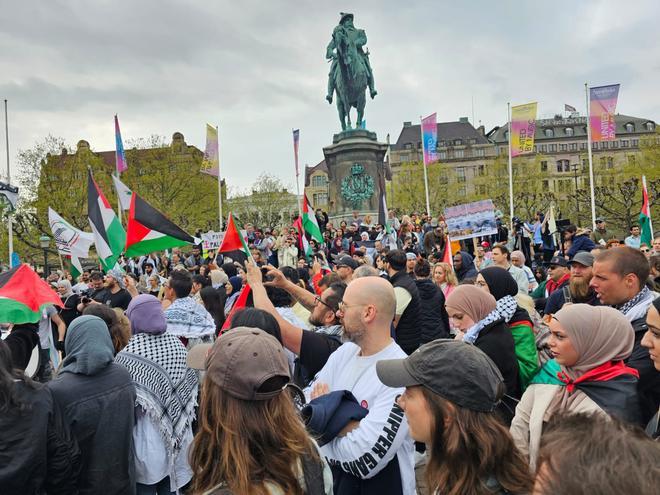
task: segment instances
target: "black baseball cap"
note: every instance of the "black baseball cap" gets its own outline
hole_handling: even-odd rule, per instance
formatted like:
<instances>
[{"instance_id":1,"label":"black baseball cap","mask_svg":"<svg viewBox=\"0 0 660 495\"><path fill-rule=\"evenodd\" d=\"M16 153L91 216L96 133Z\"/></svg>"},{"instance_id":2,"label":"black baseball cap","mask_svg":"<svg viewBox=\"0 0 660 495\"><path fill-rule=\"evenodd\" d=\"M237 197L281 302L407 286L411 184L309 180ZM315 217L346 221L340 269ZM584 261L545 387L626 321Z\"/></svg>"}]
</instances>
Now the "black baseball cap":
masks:
<instances>
[{"instance_id":1,"label":"black baseball cap","mask_svg":"<svg viewBox=\"0 0 660 495\"><path fill-rule=\"evenodd\" d=\"M337 259L335 263L337 267L346 266L354 270L358 267L358 264L356 260L354 260L351 256L347 255L342 255Z\"/></svg>"},{"instance_id":2,"label":"black baseball cap","mask_svg":"<svg viewBox=\"0 0 660 495\"><path fill-rule=\"evenodd\" d=\"M564 267L568 267L568 262L564 257L560 256L555 256L553 257L552 257L548 264L550 265L548 266L556 265Z\"/></svg>"},{"instance_id":3,"label":"black baseball cap","mask_svg":"<svg viewBox=\"0 0 660 495\"><path fill-rule=\"evenodd\" d=\"M465 342L447 339L438 339L420 347L405 359L383 360L377 362L376 367L377 375L383 384L395 388L419 385L461 407L479 412L491 412L496 408L504 394L505 388L502 375L495 364L483 351Z\"/></svg>"}]
</instances>

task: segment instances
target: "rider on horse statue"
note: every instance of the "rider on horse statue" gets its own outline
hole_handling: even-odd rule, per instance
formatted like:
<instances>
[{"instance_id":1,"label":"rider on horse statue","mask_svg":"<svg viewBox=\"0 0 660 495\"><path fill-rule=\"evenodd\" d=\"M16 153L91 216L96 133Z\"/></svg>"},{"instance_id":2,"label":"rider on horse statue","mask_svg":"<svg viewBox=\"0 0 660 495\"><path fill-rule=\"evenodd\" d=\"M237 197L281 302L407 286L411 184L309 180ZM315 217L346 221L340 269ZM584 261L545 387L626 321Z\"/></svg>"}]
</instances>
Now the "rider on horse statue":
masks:
<instances>
[{"instance_id":1,"label":"rider on horse statue","mask_svg":"<svg viewBox=\"0 0 660 495\"><path fill-rule=\"evenodd\" d=\"M338 66L337 40L338 36L342 36L355 46L357 52L367 69L367 81L372 100L377 95L377 91L375 90L373 72L370 65L368 51L365 53L362 48L367 42L366 34L364 30L355 28L353 24L354 15L350 13L340 13L340 17L339 25L334 28L332 38L326 49L326 58L332 62L329 74L328 85L328 90L326 100L331 104L333 100L333 94L336 89L335 79ZM353 64L359 61L348 61Z\"/></svg>"}]
</instances>

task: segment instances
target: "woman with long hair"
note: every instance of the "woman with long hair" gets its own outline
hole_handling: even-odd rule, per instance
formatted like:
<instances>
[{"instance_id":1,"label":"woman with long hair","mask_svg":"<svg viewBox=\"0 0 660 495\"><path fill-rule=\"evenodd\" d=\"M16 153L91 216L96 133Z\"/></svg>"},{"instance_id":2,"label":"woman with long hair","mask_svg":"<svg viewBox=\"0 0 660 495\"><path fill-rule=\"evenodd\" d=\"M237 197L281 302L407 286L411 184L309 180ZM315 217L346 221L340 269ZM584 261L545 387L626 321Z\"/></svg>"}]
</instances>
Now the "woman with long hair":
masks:
<instances>
[{"instance_id":1,"label":"woman with long hair","mask_svg":"<svg viewBox=\"0 0 660 495\"><path fill-rule=\"evenodd\" d=\"M189 458L193 473L190 491L193 495L230 493L237 494L281 495L332 494L332 478L327 464L320 457L317 446L307 433L289 394L282 393L290 378L289 368L282 347L274 337L258 329L241 327L233 329L219 337L209 352L191 352L188 357L188 366L206 370L202 389L197 431Z\"/></svg>"},{"instance_id":2,"label":"woman with long hair","mask_svg":"<svg viewBox=\"0 0 660 495\"><path fill-rule=\"evenodd\" d=\"M637 394L638 372L623 363L632 353L635 337L632 326L625 316L616 309L603 306L596 307L584 304L566 305L552 317L549 324L551 335L548 342L555 358L545 365L526 390L518 405L511 426L511 432L517 447L529 460L530 466L535 470L539 449L540 439L545 425L554 414L562 412L582 412L616 416L631 423L639 422L639 406Z\"/></svg>"},{"instance_id":3,"label":"woman with long hair","mask_svg":"<svg viewBox=\"0 0 660 495\"><path fill-rule=\"evenodd\" d=\"M451 294L456 286L458 286L458 281L451 265L440 261L433 266L433 282L440 287L443 292L445 299Z\"/></svg>"},{"instance_id":4,"label":"woman with long hair","mask_svg":"<svg viewBox=\"0 0 660 495\"><path fill-rule=\"evenodd\" d=\"M430 493L448 495L531 494L533 481L526 462L516 449L509 433L495 413L504 391L503 378L496 365L480 349L462 342L440 339L421 346L416 352L404 359L378 361L376 366L378 377L386 386L407 388L398 401L406 416L412 438L427 445L426 482Z\"/></svg>"},{"instance_id":5,"label":"woman with long hair","mask_svg":"<svg viewBox=\"0 0 660 495\"><path fill-rule=\"evenodd\" d=\"M225 316L224 309L226 297L226 292L223 288L219 290L212 287L212 286L201 288L200 295L203 305L213 318L216 325L216 335L219 333L225 321Z\"/></svg>"}]
</instances>

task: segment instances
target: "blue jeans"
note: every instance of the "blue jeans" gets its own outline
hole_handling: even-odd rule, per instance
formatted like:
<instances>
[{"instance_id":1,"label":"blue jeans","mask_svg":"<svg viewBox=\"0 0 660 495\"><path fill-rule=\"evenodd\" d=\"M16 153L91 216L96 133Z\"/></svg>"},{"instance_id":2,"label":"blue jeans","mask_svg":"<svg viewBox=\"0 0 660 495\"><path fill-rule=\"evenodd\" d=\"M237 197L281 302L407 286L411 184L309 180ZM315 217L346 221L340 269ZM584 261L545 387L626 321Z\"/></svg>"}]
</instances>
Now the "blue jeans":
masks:
<instances>
[{"instance_id":1,"label":"blue jeans","mask_svg":"<svg viewBox=\"0 0 660 495\"><path fill-rule=\"evenodd\" d=\"M175 495L175 492L170 492L170 480L169 475L156 484L151 485L147 485L139 483L136 484L136 495Z\"/></svg>"}]
</instances>

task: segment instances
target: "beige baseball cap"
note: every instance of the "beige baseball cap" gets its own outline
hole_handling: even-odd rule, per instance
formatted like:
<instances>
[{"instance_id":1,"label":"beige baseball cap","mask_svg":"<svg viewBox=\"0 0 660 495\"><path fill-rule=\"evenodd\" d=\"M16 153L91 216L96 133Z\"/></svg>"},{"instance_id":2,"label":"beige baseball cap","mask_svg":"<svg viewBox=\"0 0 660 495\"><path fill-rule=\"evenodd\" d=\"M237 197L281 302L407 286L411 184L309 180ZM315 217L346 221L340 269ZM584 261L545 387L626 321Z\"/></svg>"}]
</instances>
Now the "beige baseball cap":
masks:
<instances>
[{"instance_id":1,"label":"beige baseball cap","mask_svg":"<svg viewBox=\"0 0 660 495\"><path fill-rule=\"evenodd\" d=\"M234 397L245 400L266 400L276 396L281 392L291 379L288 361L283 348L276 338L257 328L237 327L223 334L212 344L200 344L189 350L187 358L188 367L205 371L208 378L220 388Z\"/></svg>"}]
</instances>

